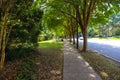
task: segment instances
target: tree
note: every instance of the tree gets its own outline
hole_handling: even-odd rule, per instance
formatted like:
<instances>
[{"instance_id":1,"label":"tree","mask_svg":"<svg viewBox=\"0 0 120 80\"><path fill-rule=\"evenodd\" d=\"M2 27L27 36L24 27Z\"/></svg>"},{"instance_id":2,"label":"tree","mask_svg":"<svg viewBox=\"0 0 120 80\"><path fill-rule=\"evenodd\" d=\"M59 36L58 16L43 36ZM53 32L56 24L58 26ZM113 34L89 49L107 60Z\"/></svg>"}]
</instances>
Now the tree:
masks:
<instances>
[{"instance_id":1,"label":"tree","mask_svg":"<svg viewBox=\"0 0 120 80\"><path fill-rule=\"evenodd\" d=\"M66 19L63 14L56 10L57 7L60 7L55 4L56 3L52 3L52 2L51 0L48 4L47 1L45 5L46 7L44 10L43 23L44 26L47 26L49 30L55 32L55 35L58 36L63 36L63 31L64 31L63 27L65 22L64 20ZM53 4L54 6L56 5L56 8L53 8Z\"/></svg>"},{"instance_id":2,"label":"tree","mask_svg":"<svg viewBox=\"0 0 120 80\"><path fill-rule=\"evenodd\" d=\"M86 51L87 49L87 35L89 23L94 19L94 23L96 22L95 19L96 18L98 24L99 20L103 23L103 22L105 23L110 15L112 14L113 9L115 9L117 10L113 10L116 11L118 11L118 9L116 9L119 6L119 0L113 0L115 1L111 0L49 0L46 2L50 4L48 5L52 7L48 8L51 9L53 11L57 11L61 13L62 13L69 18L71 17L76 20L76 23L78 23L82 32L84 38L83 47L82 51ZM75 13L73 13L71 15L70 10L73 9L74 11ZM90 22L90 20L92 16L93 19ZM75 16L75 14L76 13L76 15L78 16ZM104 20L101 19L104 18ZM107 16L104 16L105 15ZM105 18L106 17L108 18Z\"/></svg>"},{"instance_id":3,"label":"tree","mask_svg":"<svg viewBox=\"0 0 120 80\"><path fill-rule=\"evenodd\" d=\"M111 27L111 31L113 36L115 36L120 35L120 31L119 33L120 29L119 31L120 25L119 21L120 23L120 13L116 13L118 14L113 14L109 19L109 24Z\"/></svg>"},{"instance_id":4,"label":"tree","mask_svg":"<svg viewBox=\"0 0 120 80\"><path fill-rule=\"evenodd\" d=\"M94 27L95 29L97 29L97 26L99 28L99 31L101 35L100 36L105 37L105 35L104 34L106 34L107 35L108 31L109 31L109 36L113 34L112 32L115 31L112 29L115 28L114 24L115 25L115 23L117 23L118 20L119 20L119 18L114 18L119 16L117 16L118 12L119 12L119 8L118 8L119 7L119 0L114 0L113 2L112 0L108 0L108 1L106 1L104 0L103 2L99 3L99 5L98 6L96 6L96 9L93 11L93 13L90 19L89 28ZM108 30L108 28L107 28L108 26L105 26L105 25L109 25L109 30ZM101 34L101 32L104 33L104 34ZM98 26L101 25L101 26ZM95 31L96 31L96 30Z\"/></svg>"},{"instance_id":5,"label":"tree","mask_svg":"<svg viewBox=\"0 0 120 80\"><path fill-rule=\"evenodd\" d=\"M76 20L72 18L74 17L68 15L74 15L75 17L75 11L70 4L67 3L66 5L65 2L60 0L52 0L54 1L49 0L46 4L47 8L46 6L47 11L44 11L48 14L49 13L49 15L48 15L47 16L48 20L47 18L47 20L44 20L49 22L45 22L49 25L46 26L50 26L52 25L48 23L53 23L53 24L51 28L57 27L56 23L59 24L61 24L61 26L58 26L60 30L60 27L63 27L64 28L64 32L67 37L69 34L70 42L73 37L73 44L75 44L75 40L76 28ZM50 17L48 18L52 13L54 20L49 20L50 18ZM55 19L59 18L59 21L63 21L61 22L56 22L57 20ZM59 16L60 14L61 16L62 17ZM55 31L57 31L56 28Z\"/></svg>"},{"instance_id":6,"label":"tree","mask_svg":"<svg viewBox=\"0 0 120 80\"><path fill-rule=\"evenodd\" d=\"M82 1L74 0L70 0L72 1L63 0L67 3L70 3L72 5L76 12L77 16L78 17L74 17L77 18L77 22L79 25L83 35L84 39L84 42L83 45L84 43L83 47L83 51L86 51L87 47L87 31L89 20L93 11L95 8L97 4L97 1L95 0L80 0Z\"/></svg>"},{"instance_id":7,"label":"tree","mask_svg":"<svg viewBox=\"0 0 120 80\"><path fill-rule=\"evenodd\" d=\"M42 28L41 25L42 11L38 9L34 9L30 15L29 13L31 12L27 11L23 11L25 12L25 14L23 13L20 17L20 21L18 23L14 24L12 31L11 31L9 43L12 44L10 43L14 44L13 43L17 45L15 46L21 46L19 45L24 46L25 46L26 43L34 47L34 46L37 42L37 38L39 34L42 29L40 28ZM24 15L24 19L23 17Z\"/></svg>"},{"instance_id":8,"label":"tree","mask_svg":"<svg viewBox=\"0 0 120 80\"><path fill-rule=\"evenodd\" d=\"M8 48L12 45L10 44L16 44L16 45L18 48L20 44L21 47L27 46L34 47L36 45L41 28L41 21L42 15L43 13L41 9L37 7L38 8L34 7L36 6L32 7L35 2L32 1L34 0L24 0L26 1L22 0L21 1L19 0L13 0L5 1L7 0L2 0L0 4L1 4L0 9L1 9L0 13L1 11L0 19L1 17L1 23L2 21L1 25L0 30L1 28L0 45L1 56L0 60L1 58L0 65L0 69L3 68L4 63L5 59L5 54L7 50L6 47Z\"/></svg>"},{"instance_id":9,"label":"tree","mask_svg":"<svg viewBox=\"0 0 120 80\"><path fill-rule=\"evenodd\" d=\"M95 10L97 9L95 8L99 9L97 8L102 9L104 6L106 10L107 7L109 7L105 13L105 16L106 14L108 18L109 16L112 12L111 11L116 8L115 4L117 4L118 7L120 5L116 3L120 1L116 0L117 1L108 0L98 0L100 1L94 0L84 0L78 1L80 0L73 0L69 1L67 0L63 0L66 2L72 4L70 5L74 5L73 6L76 11L76 14L79 15L75 18L78 18L77 21L79 23L80 27L81 30L84 38L83 47L83 51L86 51L87 49L87 30L90 20L90 16L91 18L94 11ZM112 10L109 9L113 8L112 9ZM100 16L99 13L98 16ZM101 6L102 3L102 8ZM97 10L100 11L102 10ZM105 17L104 18L105 20Z\"/></svg>"},{"instance_id":10,"label":"tree","mask_svg":"<svg viewBox=\"0 0 120 80\"><path fill-rule=\"evenodd\" d=\"M7 0L1 0L0 2L0 6L1 12L0 10L1 14L0 16L1 20L0 18L1 22L1 28L0 26L1 30L0 33L1 31L0 36L0 52L1 55L0 58L1 56L0 60L1 58L0 63L0 69L2 69L4 64L5 58L5 54L6 42L7 30L8 26L7 28L7 23L9 19L8 16L9 16L9 12L11 9L14 3L14 0L5 1Z\"/></svg>"}]
</instances>

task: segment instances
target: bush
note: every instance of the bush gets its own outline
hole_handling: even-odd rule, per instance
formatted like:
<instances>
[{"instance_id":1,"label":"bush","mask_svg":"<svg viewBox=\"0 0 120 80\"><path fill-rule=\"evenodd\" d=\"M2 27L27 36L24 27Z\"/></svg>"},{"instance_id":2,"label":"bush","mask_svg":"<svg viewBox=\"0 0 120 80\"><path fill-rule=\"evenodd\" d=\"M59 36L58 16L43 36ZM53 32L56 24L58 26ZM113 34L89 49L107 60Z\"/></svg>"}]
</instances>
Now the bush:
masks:
<instances>
[{"instance_id":1,"label":"bush","mask_svg":"<svg viewBox=\"0 0 120 80\"><path fill-rule=\"evenodd\" d=\"M15 48L11 47L13 48L7 48L6 51L6 61L12 61L18 59L24 58L30 55L31 53L32 55L32 50L33 52L32 48L20 47L22 48L18 47L20 48Z\"/></svg>"},{"instance_id":2,"label":"bush","mask_svg":"<svg viewBox=\"0 0 120 80\"><path fill-rule=\"evenodd\" d=\"M114 36L116 36L120 35L120 28L119 27L117 28L113 28L112 33L113 31Z\"/></svg>"},{"instance_id":3,"label":"bush","mask_svg":"<svg viewBox=\"0 0 120 80\"><path fill-rule=\"evenodd\" d=\"M39 41L44 41L45 39L43 35L39 36L39 40L38 38Z\"/></svg>"},{"instance_id":4,"label":"bush","mask_svg":"<svg viewBox=\"0 0 120 80\"><path fill-rule=\"evenodd\" d=\"M120 29L119 27L117 31L116 29L115 35L120 35Z\"/></svg>"}]
</instances>

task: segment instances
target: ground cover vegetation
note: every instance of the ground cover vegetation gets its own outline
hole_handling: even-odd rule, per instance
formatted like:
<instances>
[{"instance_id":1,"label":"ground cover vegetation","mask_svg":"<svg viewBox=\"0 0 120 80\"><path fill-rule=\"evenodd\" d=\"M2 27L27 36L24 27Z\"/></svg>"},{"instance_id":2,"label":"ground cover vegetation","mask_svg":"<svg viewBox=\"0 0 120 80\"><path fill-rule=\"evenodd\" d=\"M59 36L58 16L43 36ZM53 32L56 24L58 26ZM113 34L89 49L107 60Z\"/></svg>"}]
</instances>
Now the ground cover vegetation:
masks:
<instances>
[{"instance_id":1,"label":"ground cover vegetation","mask_svg":"<svg viewBox=\"0 0 120 80\"><path fill-rule=\"evenodd\" d=\"M63 42L59 41L49 40L51 41L47 41L39 42L39 47L35 50L28 53L24 53L24 54L28 54L27 56L23 57L21 58L23 59L19 59L12 61L10 61L6 63L4 68L0 71L0 80L7 80L5 79L10 80L62 80L62 76L63 62L63 52L62 48L63 46Z\"/></svg>"},{"instance_id":2,"label":"ground cover vegetation","mask_svg":"<svg viewBox=\"0 0 120 80\"><path fill-rule=\"evenodd\" d=\"M102 56L99 54L98 53L89 51L90 52L82 53L81 54L86 61L91 65L89 66L92 66L95 71L100 75L103 80L119 80L120 78L120 67L113 62L108 59L107 58Z\"/></svg>"}]
</instances>

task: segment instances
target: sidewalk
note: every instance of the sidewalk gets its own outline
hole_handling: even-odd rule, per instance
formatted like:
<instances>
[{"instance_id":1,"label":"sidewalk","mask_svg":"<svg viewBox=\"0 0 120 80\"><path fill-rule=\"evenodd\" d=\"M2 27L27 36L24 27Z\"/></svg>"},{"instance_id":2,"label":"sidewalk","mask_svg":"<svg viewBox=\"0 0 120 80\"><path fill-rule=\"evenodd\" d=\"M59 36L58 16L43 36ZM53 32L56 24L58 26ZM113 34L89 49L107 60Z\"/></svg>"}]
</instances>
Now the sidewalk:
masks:
<instances>
[{"instance_id":1,"label":"sidewalk","mask_svg":"<svg viewBox=\"0 0 120 80\"><path fill-rule=\"evenodd\" d=\"M64 41L64 61L63 76L63 80L102 80L96 73L89 65L84 59L83 61L83 59L79 53L78 53L76 49L71 46L67 41Z\"/></svg>"}]
</instances>

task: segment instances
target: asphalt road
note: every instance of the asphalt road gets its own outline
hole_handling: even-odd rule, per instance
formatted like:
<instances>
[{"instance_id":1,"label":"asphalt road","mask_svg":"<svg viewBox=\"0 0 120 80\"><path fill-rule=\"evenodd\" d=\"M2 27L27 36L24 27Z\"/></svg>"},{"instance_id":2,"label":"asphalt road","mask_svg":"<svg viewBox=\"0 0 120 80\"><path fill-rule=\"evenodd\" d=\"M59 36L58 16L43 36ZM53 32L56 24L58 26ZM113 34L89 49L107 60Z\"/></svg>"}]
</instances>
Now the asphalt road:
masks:
<instances>
[{"instance_id":1,"label":"asphalt road","mask_svg":"<svg viewBox=\"0 0 120 80\"><path fill-rule=\"evenodd\" d=\"M88 42L88 48L93 50L97 50L96 51L101 53L101 54L111 58L119 62L120 62L120 40L99 40L89 39ZM82 40L79 40L79 44L82 45Z\"/></svg>"}]
</instances>

